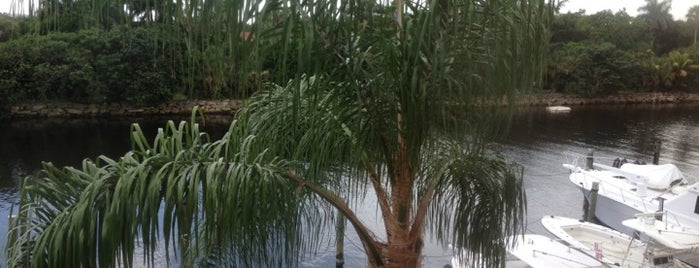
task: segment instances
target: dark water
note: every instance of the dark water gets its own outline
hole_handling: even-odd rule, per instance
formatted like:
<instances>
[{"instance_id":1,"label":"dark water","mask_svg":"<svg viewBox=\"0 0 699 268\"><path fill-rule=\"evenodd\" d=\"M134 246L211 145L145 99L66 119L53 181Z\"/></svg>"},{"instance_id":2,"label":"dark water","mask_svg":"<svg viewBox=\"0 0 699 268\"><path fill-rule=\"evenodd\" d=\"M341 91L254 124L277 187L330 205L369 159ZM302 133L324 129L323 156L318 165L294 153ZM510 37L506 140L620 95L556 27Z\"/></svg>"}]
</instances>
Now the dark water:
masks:
<instances>
[{"instance_id":1,"label":"dark water","mask_svg":"<svg viewBox=\"0 0 699 268\"><path fill-rule=\"evenodd\" d=\"M694 180L699 171L699 105L693 104L676 105L616 106L574 107L571 113L564 114L549 114L541 107L522 110L515 114L510 133L491 148L525 167L525 184L528 200L527 232L548 235L539 222L541 217L548 214L577 218L582 218L582 194L567 179L568 173L561 164L574 162L576 154L584 154L589 149L594 149L596 161L611 164L612 159L619 156L651 162L655 142L660 141L662 145L660 163L675 163L690 180ZM0 220L0 244L4 245L7 228L7 218L16 199L20 179L40 167L41 161L50 161L58 165L78 165L83 158L103 155L118 157L130 148L128 136L130 122L139 122L148 133L154 133L155 129L164 125L166 118L121 118L115 119L72 120L36 120L0 122L0 217L6 220ZM450 251L427 238L424 253L424 267L441 267L450 261ZM349 231L346 237L346 267L364 267L365 262L360 244L353 232ZM328 241L328 247L320 250L315 257L309 257L301 265L308 267L334 267L334 247ZM376 233L380 233L382 224L370 199L361 209L360 216L369 219L367 225L377 227ZM215 137L219 137L228 127L227 117L205 124L205 129Z\"/></svg>"}]
</instances>

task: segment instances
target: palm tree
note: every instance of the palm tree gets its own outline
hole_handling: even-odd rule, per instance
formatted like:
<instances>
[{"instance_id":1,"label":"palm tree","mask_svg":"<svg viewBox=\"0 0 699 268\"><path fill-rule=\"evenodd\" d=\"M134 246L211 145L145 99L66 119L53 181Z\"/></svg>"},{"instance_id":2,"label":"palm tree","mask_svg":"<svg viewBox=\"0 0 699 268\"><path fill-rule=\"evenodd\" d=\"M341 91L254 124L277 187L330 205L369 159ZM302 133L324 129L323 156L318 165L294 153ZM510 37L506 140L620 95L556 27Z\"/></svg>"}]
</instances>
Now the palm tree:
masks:
<instances>
[{"instance_id":1,"label":"palm tree","mask_svg":"<svg viewBox=\"0 0 699 268\"><path fill-rule=\"evenodd\" d=\"M667 30L669 23L673 21L672 16L669 12L670 12L672 0L663 0L659 2L658 0L646 0L646 5L638 8L638 11L642 13L638 17L642 19L647 22L650 28L653 33L653 38L652 42L651 47L656 48L656 40L661 33Z\"/></svg>"},{"instance_id":2,"label":"palm tree","mask_svg":"<svg viewBox=\"0 0 699 268\"><path fill-rule=\"evenodd\" d=\"M697 33L699 30L699 5L695 5L689 9L687 14L686 17L688 22L694 22L695 27L694 32L693 46L694 46L696 50L697 38Z\"/></svg>"},{"instance_id":3,"label":"palm tree","mask_svg":"<svg viewBox=\"0 0 699 268\"><path fill-rule=\"evenodd\" d=\"M381 3L369 1L268 1L263 8L249 8L253 21L245 13L229 14L244 17L255 31L254 50L245 57L257 67L269 54L280 60L270 66L273 82L254 93L222 139L213 141L200 131L194 114L189 122L169 122L149 144L138 125L132 126L132 150L119 159L103 157L84 161L81 168L57 168L49 163L23 183L17 217L11 223L8 266L62 267L131 265L137 237L146 251L146 263L153 264L153 253L162 235L165 246L178 248L183 264L224 266L263 264L269 266L294 265L302 252L312 251L324 241L326 227L333 225L336 218L328 207L343 215L358 234L371 267L416 267L420 264L422 245L427 229L440 241L482 256L481 261L492 267L503 264L507 236L522 232L526 204L521 168L486 149L489 140L506 125L488 115L505 109L495 105L539 85L552 5L543 1L438 1ZM365 194L375 194L385 230L370 230L352 208ZM207 26L209 32L198 30L195 22L190 32L223 49L240 33ZM215 18L234 18L207 13L208 0L180 19L195 21L198 14L210 14ZM389 17L374 12L388 8L397 14ZM241 2L224 2L219 5L232 7ZM275 15L275 22L265 21L269 14Z\"/></svg>"},{"instance_id":4,"label":"palm tree","mask_svg":"<svg viewBox=\"0 0 699 268\"><path fill-rule=\"evenodd\" d=\"M669 22L672 21L672 17L670 13L669 14L671 8L672 0L663 0L659 2L658 0L646 0L646 5L638 8L638 11L642 13L639 17L640 17L647 21L650 25L652 29L665 30Z\"/></svg>"}]
</instances>

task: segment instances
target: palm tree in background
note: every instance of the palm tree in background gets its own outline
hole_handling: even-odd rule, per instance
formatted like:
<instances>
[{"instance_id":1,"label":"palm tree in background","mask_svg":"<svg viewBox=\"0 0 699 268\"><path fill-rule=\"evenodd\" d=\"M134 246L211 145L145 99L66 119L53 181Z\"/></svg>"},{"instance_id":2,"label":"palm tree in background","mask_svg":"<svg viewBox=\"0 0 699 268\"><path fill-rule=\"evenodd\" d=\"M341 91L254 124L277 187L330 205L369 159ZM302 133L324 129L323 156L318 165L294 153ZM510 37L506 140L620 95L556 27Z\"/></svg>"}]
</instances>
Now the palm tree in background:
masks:
<instances>
[{"instance_id":1,"label":"palm tree in background","mask_svg":"<svg viewBox=\"0 0 699 268\"><path fill-rule=\"evenodd\" d=\"M697 46L697 34L699 30L699 5L695 5L690 8L687 13L686 18L689 23L693 23L695 27L694 28L694 33L693 46L697 49L696 44Z\"/></svg>"},{"instance_id":2,"label":"palm tree in background","mask_svg":"<svg viewBox=\"0 0 699 268\"><path fill-rule=\"evenodd\" d=\"M506 121L491 117L506 109L495 106L539 84L553 6L545 1L401 1L391 2L355 1L221 1L178 2L178 8L164 9L161 24L172 24L170 35L186 39L184 50L191 59L184 70L210 72L213 83L257 71L269 71L271 83L260 84L221 140L211 140L199 130L195 111L190 122L168 122L150 143L137 125L132 126L132 150L117 160L104 157L84 161L82 166L59 168L45 162L43 169L23 182L18 214L11 224L8 266L95 267L132 266L136 241L142 243L146 263L153 266L156 247L167 247L167 254L179 254L183 266L283 266L294 265L304 252L313 252L326 241L328 227L335 223L334 213L343 215L360 237L370 267L419 267L426 232L434 235L439 242L468 250L467 258L477 254L487 267L504 265L505 237L523 232L526 202L520 168L487 149L488 141L507 127ZM354 209L367 194L374 194L384 229L370 230Z\"/></svg>"},{"instance_id":3,"label":"palm tree in background","mask_svg":"<svg viewBox=\"0 0 699 268\"><path fill-rule=\"evenodd\" d=\"M672 4L672 0L664 0L660 1L656 0L646 0L646 5L638 8L638 11L642 13L639 17L645 19L650 25L652 29L664 30L668 27L668 23L672 20L672 16L670 13L671 6Z\"/></svg>"},{"instance_id":4,"label":"palm tree in background","mask_svg":"<svg viewBox=\"0 0 699 268\"><path fill-rule=\"evenodd\" d=\"M664 0L660 1L656 0L646 0L646 4L637 10L642 13L637 17L647 22L650 28L651 32L653 32L653 38L651 46L655 49L657 44L656 40L661 33L667 30L669 23L673 21L672 16L670 12L672 0Z\"/></svg>"}]
</instances>

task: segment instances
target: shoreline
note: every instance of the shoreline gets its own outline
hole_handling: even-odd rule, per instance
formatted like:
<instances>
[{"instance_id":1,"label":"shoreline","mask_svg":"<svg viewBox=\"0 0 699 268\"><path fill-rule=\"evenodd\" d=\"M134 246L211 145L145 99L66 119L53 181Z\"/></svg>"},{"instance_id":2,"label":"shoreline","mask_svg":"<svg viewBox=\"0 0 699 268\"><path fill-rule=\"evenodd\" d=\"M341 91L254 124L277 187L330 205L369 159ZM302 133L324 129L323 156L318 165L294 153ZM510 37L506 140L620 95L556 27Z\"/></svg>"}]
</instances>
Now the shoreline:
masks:
<instances>
[{"instance_id":1,"label":"shoreline","mask_svg":"<svg viewBox=\"0 0 699 268\"><path fill-rule=\"evenodd\" d=\"M557 93L548 93L534 94L530 97L521 101L518 105L529 106L578 106L608 104L658 104L681 103L699 103L699 93L675 92L637 92L635 93L620 93L613 95L602 97L585 98Z\"/></svg>"},{"instance_id":2,"label":"shoreline","mask_svg":"<svg viewBox=\"0 0 699 268\"><path fill-rule=\"evenodd\" d=\"M194 106L199 106L206 115L233 115L244 106L244 100L199 100L173 101L151 106L136 106L123 103L107 104L83 104L67 102L29 102L10 105L8 119L52 118L90 118L124 116L156 116L179 115L189 115ZM699 102L699 93L674 92L670 93L649 92L645 93L621 93L605 97L585 98L557 93L540 93L528 95L518 99L517 106L577 106L607 104L658 104Z\"/></svg>"}]
</instances>

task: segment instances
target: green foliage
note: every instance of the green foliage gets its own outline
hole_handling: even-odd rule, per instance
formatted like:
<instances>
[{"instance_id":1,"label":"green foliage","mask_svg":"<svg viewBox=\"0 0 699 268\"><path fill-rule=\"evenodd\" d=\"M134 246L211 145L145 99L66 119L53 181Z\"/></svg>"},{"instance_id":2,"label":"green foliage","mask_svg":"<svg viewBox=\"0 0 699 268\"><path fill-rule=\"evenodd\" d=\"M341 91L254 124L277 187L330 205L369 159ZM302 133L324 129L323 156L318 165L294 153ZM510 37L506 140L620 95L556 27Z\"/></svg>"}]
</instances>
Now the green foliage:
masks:
<instances>
[{"instance_id":1,"label":"green foliage","mask_svg":"<svg viewBox=\"0 0 699 268\"><path fill-rule=\"evenodd\" d=\"M7 101L48 100L63 100L94 103L108 102L155 103L167 100L171 97L173 89L177 89L179 80L171 67L170 61L175 61L180 59L158 54L162 46L173 46L177 43L159 43L157 37L158 32L156 28L137 28L119 27L108 32L96 29L84 30L73 33L55 33L41 36L26 35L18 39L0 43L0 85L0 93Z\"/></svg>"},{"instance_id":2,"label":"green foliage","mask_svg":"<svg viewBox=\"0 0 699 268\"><path fill-rule=\"evenodd\" d=\"M582 21L585 14L579 13L572 13L560 14L556 16L552 23L551 28L551 44L573 42L577 42L582 41L588 39L590 34L588 30L581 27Z\"/></svg>"},{"instance_id":3,"label":"green foliage","mask_svg":"<svg viewBox=\"0 0 699 268\"><path fill-rule=\"evenodd\" d=\"M577 94L583 96L592 96L612 94L619 91L659 91L695 89L699 84L691 72L684 76L677 66L683 66L681 61L677 60L677 55L687 52L692 60L697 54L690 49L685 51L684 47L691 46L695 26L693 21L672 21L667 12L668 1L648 1L642 9L645 13L635 18L630 17L625 11L616 12L603 11L590 15L579 13L560 14L556 17L552 26L552 41L546 76L546 87L554 91Z\"/></svg>"},{"instance_id":4,"label":"green foliage","mask_svg":"<svg viewBox=\"0 0 699 268\"><path fill-rule=\"evenodd\" d=\"M655 32L656 39L654 42L654 52L658 55L664 55L670 53L671 51L680 49L692 45L692 34L691 25L686 21L671 21L667 23L668 27L663 31Z\"/></svg>"},{"instance_id":5,"label":"green foliage","mask_svg":"<svg viewBox=\"0 0 699 268\"><path fill-rule=\"evenodd\" d=\"M672 16L669 12L671 8L671 4L672 0L645 0L646 4L638 8L638 11L642 13L639 16L640 19L645 20L653 31L660 31L665 30L668 26L669 22L673 21Z\"/></svg>"},{"instance_id":6,"label":"green foliage","mask_svg":"<svg viewBox=\"0 0 699 268\"><path fill-rule=\"evenodd\" d=\"M587 41L600 43L607 42L612 44L619 49L627 51L643 50L647 49L652 39L652 37L648 31L646 22L632 17L625 12L621 11L614 13L608 10L604 10L591 15L586 15L579 13L570 13L557 15L552 25L552 35L551 44L574 42L583 42Z\"/></svg>"},{"instance_id":7,"label":"green foliage","mask_svg":"<svg viewBox=\"0 0 699 268\"><path fill-rule=\"evenodd\" d=\"M19 36L19 26L18 19L13 18L6 14L0 13L0 42L6 41L12 38Z\"/></svg>"},{"instance_id":8,"label":"green foliage","mask_svg":"<svg viewBox=\"0 0 699 268\"><path fill-rule=\"evenodd\" d=\"M563 92L577 94L583 96L595 96L612 94L622 90L633 88L634 84L629 84L627 79L634 73L633 57L623 51L618 49L612 43L594 43L590 42L578 43L572 42L556 48L550 57L547 75L548 87L557 89Z\"/></svg>"},{"instance_id":9,"label":"green foliage","mask_svg":"<svg viewBox=\"0 0 699 268\"><path fill-rule=\"evenodd\" d=\"M692 82L690 67L693 62L689 54L678 51L673 51L664 57L654 58L651 62L652 67L654 70L654 80L656 87L662 90L687 90L689 82Z\"/></svg>"},{"instance_id":10,"label":"green foliage","mask_svg":"<svg viewBox=\"0 0 699 268\"><path fill-rule=\"evenodd\" d=\"M211 258L215 266L283 266L286 260L295 265L300 252L309 252L326 237L322 230L336 218L325 209L331 206L346 217L360 237L370 266L419 267L425 231L431 229L439 242L467 249L489 267L501 266L505 258L503 238L524 232L525 197L521 169L488 151L489 131L502 125L483 110L476 110L474 103L495 102L539 86L553 4L543 1L398 1L388 8L365 1L223 1L181 1L176 9L157 9L158 16L142 24L164 28L157 40L183 40L183 47L163 47L163 55L182 51L186 59L174 62L190 81L189 85L204 84L208 96L228 96L263 78L274 82L254 93L223 140L209 142L193 123L167 124L150 146L136 127L133 132L133 150L117 160L86 161L83 167L58 169L50 165L24 182L18 219L11 223L13 232L21 232L18 242L9 244L10 266L111 267L122 261L127 268L133 261L134 238L141 238L149 259L161 235L170 243L179 243L185 266L198 266L203 259ZM351 207L369 192L374 192L386 229L385 235L375 236ZM101 65L155 68L152 62L125 64L119 58L96 58ZM121 54L139 54L148 43L133 42L116 50ZM236 260L260 261L263 265L237 264ZM48 188L62 192L51 196Z\"/></svg>"},{"instance_id":11,"label":"green foliage","mask_svg":"<svg viewBox=\"0 0 699 268\"><path fill-rule=\"evenodd\" d=\"M297 253L293 246L302 227L298 220L312 222L313 216L323 210L305 206L313 204L302 200L304 194L296 194L293 187L279 173L288 165L268 155L244 148L254 139L242 140L236 131L230 131L220 140L212 142L205 133L201 132L193 114L192 121L176 124L170 120L158 133L151 144L137 124L132 125L132 150L117 160L102 156L92 160L85 160L80 168L60 168L45 162L42 171L24 182L20 196L21 208L13 225L30 224L30 229L13 228L9 235L18 235L28 244L14 244L7 249L11 256L8 262L14 267L131 267L136 246L134 238L139 237L149 251L161 236L154 232L161 230L166 254L170 254L171 247L186 248L187 252L180 256L183 262L199 266L207 262L208 253L233 248L245 255L237 255L235 260L215 260L218 266L253 266L257 262L275 266L292 262ZM154 267L153 255L148 253L145 262ZM290 230L280 229L284 224L292 225ZM300 209L305 209L306 214L299 214ZM57 193L50 196L45 195L51 192Z\"/></svg>"},{"instance_id":12,"label":"green foliage","mask_svg":"<svg viewBox=\"0 0 699 268\"><path fill-rule=\"evenodd\" d=\"M584 18L584 27L590 31L590 36L589 40L595 42L608 42L612 44L618 49L626 51L630 51L643 50L648 48L648 44L651 39L651 35L647 32L647 25L644 21L633 18L623 11L613 13L607 10L599 12Z\"/></svg>"}]
</instances>

